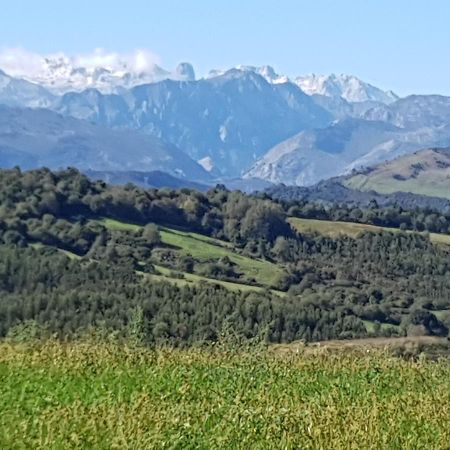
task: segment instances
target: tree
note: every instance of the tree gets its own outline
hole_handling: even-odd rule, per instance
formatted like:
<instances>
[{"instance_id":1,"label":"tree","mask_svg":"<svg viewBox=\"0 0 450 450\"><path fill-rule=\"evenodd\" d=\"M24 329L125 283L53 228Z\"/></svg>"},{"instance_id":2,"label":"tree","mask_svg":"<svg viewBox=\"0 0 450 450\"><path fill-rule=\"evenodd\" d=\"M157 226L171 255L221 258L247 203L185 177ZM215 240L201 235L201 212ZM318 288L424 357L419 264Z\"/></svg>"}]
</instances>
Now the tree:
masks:
<instances>
[{"instance_id":1,"label":"tree","mask_svg":"<svg viewBox=\"0 0 450 450\"><path fill-rule=\"evenodd\" d=\"M161 236L158 228L155 224L151 223L145 226L142 231L142 236L145 240L148 243L155 246L161 243Z\"/></svg>"},{"instance_id":2,"label":"tree","mask_svg":"<svg viewBox=\"0 0 450 450\"><path fill-rule=\"evenodd\" d=\"M278 236L275 241L272 251L276 258L281 260L284 261L288 259L289 257L290 250L289 241L283 236Z\"/></svg>"}]
</instances>

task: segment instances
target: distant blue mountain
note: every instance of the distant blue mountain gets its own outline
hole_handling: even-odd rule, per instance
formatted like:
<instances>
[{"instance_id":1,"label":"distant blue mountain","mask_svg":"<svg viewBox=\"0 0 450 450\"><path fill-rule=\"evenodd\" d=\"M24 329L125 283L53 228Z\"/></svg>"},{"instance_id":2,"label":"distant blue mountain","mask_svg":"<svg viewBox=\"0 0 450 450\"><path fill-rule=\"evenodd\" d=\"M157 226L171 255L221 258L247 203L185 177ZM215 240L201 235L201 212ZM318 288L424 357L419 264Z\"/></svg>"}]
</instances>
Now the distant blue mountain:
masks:
<instances>
[{"instance_id":1,"label":"distant blue mountain","mask_svg":"<svg viewBox=\"0 0 450 450\"><path fill-rule=\"evenodd\" d=\"M116 171L147 171L160 170L181 178L209 181L210 176L203 168L172 144L168 144L155 137L145 135L136 131L119 131L91 124L86 121L64 116L46 109L14 108L0 105L0 167L9 167L18 165L26 169L44 166L54 169L72 166L81 170Z\"/></svg>"}]
</instances>

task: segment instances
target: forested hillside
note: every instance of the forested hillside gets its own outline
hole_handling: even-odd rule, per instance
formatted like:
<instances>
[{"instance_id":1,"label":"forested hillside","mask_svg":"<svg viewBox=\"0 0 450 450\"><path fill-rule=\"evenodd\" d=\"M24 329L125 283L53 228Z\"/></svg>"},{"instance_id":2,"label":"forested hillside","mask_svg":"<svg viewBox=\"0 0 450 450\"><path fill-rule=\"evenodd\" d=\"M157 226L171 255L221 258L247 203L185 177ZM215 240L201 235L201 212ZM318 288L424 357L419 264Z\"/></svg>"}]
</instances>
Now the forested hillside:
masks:
<instances>
[{"instance_id":1,"label":"forested hillside","mask_svg":"<svg viewBox=\"0 0 450 450\"><path fill-rule=\"evenodd\" d=\"M415 231L449 232L449 217L430 211L406 211L398 208L384 209L375 204L366 210L340 208L328 209L308 203L287 204L228 191L221 185L203 194L193 190L143 189L130 185L119 187L92 181L72 168L58 173L44 169L27 172L15 169L0 171L0 335L54 335L64 338L76 337L92 329L125 337L138 335L145 343L169 342L180 344L217 340L222 333L232 333L241 338L261 338L271 342L411 334L447 335L450 322L450 250L448 246L432 244L428 235ZM338 234L332 236L300 231L291 226L293 216L310 218L370 222L402 229L394 233L364 231L354 236Z\"/></svg>"}]
</instances>

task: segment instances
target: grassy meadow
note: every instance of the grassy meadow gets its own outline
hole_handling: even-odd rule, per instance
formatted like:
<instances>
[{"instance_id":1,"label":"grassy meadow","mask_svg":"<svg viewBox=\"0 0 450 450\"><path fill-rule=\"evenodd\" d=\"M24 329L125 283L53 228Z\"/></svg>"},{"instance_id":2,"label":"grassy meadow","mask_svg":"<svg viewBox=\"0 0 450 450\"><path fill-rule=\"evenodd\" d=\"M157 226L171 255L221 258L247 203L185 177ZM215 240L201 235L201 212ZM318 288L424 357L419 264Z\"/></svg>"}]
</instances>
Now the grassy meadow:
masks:
<instances>
[{"instance_id":1,"label":"grassy meadow","mask_svg":"<svg viewBox=\"0 0 450 450\"><path fill-rule=\"evenodd\" d=\"M368 231L375 232L386 231L396 233L401 232L401 230L394 228L383 227L372 225L348 222L332 221L313 219L296 218L290 217L289 221L292 226L301 233L306 233L317 232L317 233L332 237L336 237L340 235L346 235L355 238L363 231ZM434 233L429 233L429 236L432 243L439 244L450 245L450 235Z\"/></svg>"},{"instance_id":2,"label":"grassy meadow","mask_svg":"<svg viewBox=\"0 0 450 450\"><path fill-rule=\"evenodd\" d=\"M433 363L425 360L411 361L393 357L381 351L339 352L316 349L310 351L280 352L273 350L230 351L224 348L179 350L169 349L152 350L107 344L79 343L64 344L51 342L44 344L0 344L0 448L67 449L75 448L110 449L188 448L323 449L447 449L450 438L450 361L445 359Z\"/></svg>"},{"instance_id":3,"label":"grassy meadow","mask_svg":"<svg viewBox=\"0 0 450 450\"><path fill-rule=\"evenodd\" d=\"M364 191L374 191L384 194L391 194L397 192L407 192L420 195L424 195L436 197L440 197L450 199L450 193L448 187L448 172L441 169L437 171L427 171L424 176L411 177L407 179L403 179L399 180L393 177L391 173L370 174L369 176L362 174L356 175L344 181L344 185L349 188Z\"/></svg>"},{"instance_id":4,"label":"grassy meadow","mask_svg":"<svg viewBox=\"0 0 450 450\"><path fill-rule=\"evenodd\" d=\"M230 243L196 233L172 229L164 227L158 227L160 231L161 239L163 243L176 249L180 255L190 255L199 261L206 261L223 257L228 257L231 261L237 265L238 269L244 273L250 278L254 278L261 286L270 286L275 282L282 272L282 268L271 262L260 259L254 259L236 253ZM141 226L110 219L104 219L100 222L111 230L130 231L137 231L141 229Z\"/></svg>"}]
</instances>

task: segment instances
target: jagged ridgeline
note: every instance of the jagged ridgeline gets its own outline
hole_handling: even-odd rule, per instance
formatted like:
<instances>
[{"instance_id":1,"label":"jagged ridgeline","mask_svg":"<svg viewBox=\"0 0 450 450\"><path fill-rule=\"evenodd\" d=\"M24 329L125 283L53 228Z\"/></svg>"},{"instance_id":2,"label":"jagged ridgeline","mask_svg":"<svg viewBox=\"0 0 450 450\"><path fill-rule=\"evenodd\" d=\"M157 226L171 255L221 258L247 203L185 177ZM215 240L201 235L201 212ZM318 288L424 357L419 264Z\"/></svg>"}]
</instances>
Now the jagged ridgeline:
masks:
<instances>
[{"instance_id":1,"label":"jagged ridgeline","mask_svg":"<svg viewBox=\"0 0 450 450\"><path fill-rule=\"evenodd\" d=\"M62 338L72 338L94 329L128 338L134 336L147 343L170 342L181 344L216 340L226 332L240 339L259 338L272 342L413 334L446 335L450 324L450 251L444 241L414 231L422 221L439 233L448 232L449 217L430 212L384 209L373 205L367 210L326 209L310 204L286 205L266 197L253 197L218 186L204 193L189 189L141 189L132 185L110 186L101 181L92 181L74 169L58 172L43 169L26 172L14 169L0 171L0 335L19 336L27 333L34 336L56 334ZM324 219L335 225L337 232L329 233L306 229L298 220ZM357 233L346 233L335 220L348 217L363 226ZM368 223L382 219L377 230L370 229ZM399 227L392 230L383 229L387 225Z\"/></svg>"}]
</instances>

